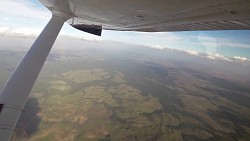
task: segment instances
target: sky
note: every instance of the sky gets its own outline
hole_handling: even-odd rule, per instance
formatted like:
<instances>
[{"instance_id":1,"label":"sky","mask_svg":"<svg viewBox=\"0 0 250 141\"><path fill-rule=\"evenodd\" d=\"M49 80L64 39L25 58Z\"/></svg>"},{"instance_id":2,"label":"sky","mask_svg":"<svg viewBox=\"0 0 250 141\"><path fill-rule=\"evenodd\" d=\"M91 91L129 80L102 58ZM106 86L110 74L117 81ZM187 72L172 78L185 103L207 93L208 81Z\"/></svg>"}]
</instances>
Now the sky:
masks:
<instances>
[{"instance_id":1,"label":"sky","mask_svg":"<svg viewBox=\"0 0 250 141\"><path fill-rule=\"evenodd\" d=\"M186 52L192 55L206 54L211 59L218 58L228 60L231 58L236 59L243 61L250 61L250 31L243 30L231 31L197 31L189 32L191 31L181 32L160 32L156 33L134 32L130 32L108 31L104 30L101 37L96 36L76 30L66 23L65 23L60 33L62 35L75 38L91 40L95 41L102 40L114 41L123 42L130 44L142 45L146 47L150 47L158 49L172 49ZM34 37L38 36L47 23L51 17L50 11L43 6L38 0L0 0L0 36L21 36Z\"/></svg>"}]
</instances>

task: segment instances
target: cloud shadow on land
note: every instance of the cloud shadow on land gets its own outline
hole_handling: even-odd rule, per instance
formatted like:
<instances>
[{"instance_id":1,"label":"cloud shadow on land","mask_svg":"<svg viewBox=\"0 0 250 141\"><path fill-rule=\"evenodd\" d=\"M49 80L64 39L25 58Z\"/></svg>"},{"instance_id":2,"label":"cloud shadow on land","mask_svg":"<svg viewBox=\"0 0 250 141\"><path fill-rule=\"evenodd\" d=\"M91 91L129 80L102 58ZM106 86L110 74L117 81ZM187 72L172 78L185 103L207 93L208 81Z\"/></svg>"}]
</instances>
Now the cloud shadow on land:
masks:
<instances>
[{"instance_id":1,"label":"cloud shadow on land","mask_svg":"<svg viewBox=\"0 0 250 141\"><path fill-rule=\"evenodd\" d=\"M17 138L28 137L37 132L38 130L38 126L41 121L41 118L36 114L42 109L39 106L38 100L35 98L31 97L29 98L28 98L27 102L24 108L24 110L20 117L16 127L15 133L14 133Z\"/></svg>"}]
</instances>

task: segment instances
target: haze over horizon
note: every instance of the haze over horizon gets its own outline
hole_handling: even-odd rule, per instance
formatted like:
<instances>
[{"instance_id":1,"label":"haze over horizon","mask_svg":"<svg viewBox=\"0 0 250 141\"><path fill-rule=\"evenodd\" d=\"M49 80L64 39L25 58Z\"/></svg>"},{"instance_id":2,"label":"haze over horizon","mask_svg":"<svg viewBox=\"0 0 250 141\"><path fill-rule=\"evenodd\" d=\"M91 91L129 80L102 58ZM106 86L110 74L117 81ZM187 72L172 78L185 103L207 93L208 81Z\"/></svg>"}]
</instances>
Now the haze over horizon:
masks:
<instances>
[{"instance_id":1,"label":"haze over horizon","mask_svg":"<svg viewBox=\"0 0 250 141\"><path fill-rule=\"evenodd\" d=\"M169 48L186 51L195 54L200 53L204 54L208 54L212 58L221 57L238 59L243 61L250 60L250 43L248 39L250 38L250 31L245 30L237 31L198 31L176 32L164 32L152 33L132 32L128 32L108 31L104 30L102 37L95 36L90 34L79 31L73 28L69 24L65 23L63 28L59 35L69 36L75 38L87 39L92 40L104 40L124 42L126 43L138 45L148 46L161 49L165 48ZM0 36L14 36L37 37L46 24L49 20L51 16L50 11L40 4L38 0L2 0L0 7ZM9 10L14 9L16 10Z\"/></svg>"}]
</instances>

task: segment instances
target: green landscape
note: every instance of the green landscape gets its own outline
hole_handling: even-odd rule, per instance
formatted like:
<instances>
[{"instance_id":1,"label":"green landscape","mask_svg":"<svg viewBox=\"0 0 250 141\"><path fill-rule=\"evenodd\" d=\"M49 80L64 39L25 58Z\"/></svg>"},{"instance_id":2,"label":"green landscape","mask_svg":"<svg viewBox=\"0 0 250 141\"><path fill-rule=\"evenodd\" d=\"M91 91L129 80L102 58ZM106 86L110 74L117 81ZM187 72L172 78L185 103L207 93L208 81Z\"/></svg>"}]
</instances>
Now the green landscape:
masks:
<instances>
[{"instance_id":1,"label":"green landscape","mask_svg":"<svg viewBox=\"0 0 250 141\"><path fill-rule=\"evenodd\" d=\"M34 87L19 121L11 141L52 141L56 140L69 141L178 141L250 141L250 76L248 72L241 72L228 68L234 65L234 69L241 67L250 69L250 65L231 62L226 62L222 60L209 60L188 55L181 52L165 50L161 50L139 47L122 47L117 43L113 43L117 47L95 47L94 43L89 43L89 46L75 51L69 50L63 52L59 50L54 50L49 57ZM10 59L1 60L0 77L2 86L14 68L20 58L24 52L16 51L0 50L0 57Z\"/></svg>"}]
</instances>

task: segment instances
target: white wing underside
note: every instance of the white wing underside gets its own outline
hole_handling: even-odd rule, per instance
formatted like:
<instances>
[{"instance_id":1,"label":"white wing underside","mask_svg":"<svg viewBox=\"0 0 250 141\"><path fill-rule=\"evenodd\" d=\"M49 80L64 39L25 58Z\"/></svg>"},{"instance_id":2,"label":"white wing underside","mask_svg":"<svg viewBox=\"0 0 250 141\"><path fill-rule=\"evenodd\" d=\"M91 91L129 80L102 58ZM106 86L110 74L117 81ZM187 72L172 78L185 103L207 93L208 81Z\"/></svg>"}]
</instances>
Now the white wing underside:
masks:
<instances>
[{"instance_id":1,"label":"white wing underside","mask_svg":"<svg viewBox=\"0 0 250 141\"><path fill-rule=\"evenodd\" d=\"M81 25L109 30L130 31L157 32L170 31L184 31L207 30L250 30L250 0L67 0L62 0L54 2L56 0L40 0L44 5L52 11L62 11L67 13L72 12L75 17L68 20L68 23L72 25ZM46 4L49 2L53 1L52 5ZM67 4L62 4L66 2L70 5L66 6Z\"/></svg>"}]
</instances>

